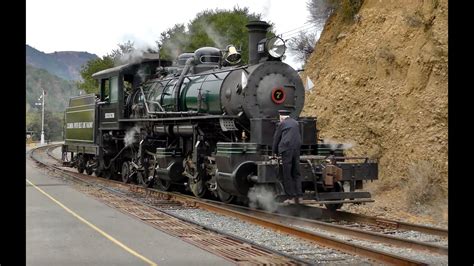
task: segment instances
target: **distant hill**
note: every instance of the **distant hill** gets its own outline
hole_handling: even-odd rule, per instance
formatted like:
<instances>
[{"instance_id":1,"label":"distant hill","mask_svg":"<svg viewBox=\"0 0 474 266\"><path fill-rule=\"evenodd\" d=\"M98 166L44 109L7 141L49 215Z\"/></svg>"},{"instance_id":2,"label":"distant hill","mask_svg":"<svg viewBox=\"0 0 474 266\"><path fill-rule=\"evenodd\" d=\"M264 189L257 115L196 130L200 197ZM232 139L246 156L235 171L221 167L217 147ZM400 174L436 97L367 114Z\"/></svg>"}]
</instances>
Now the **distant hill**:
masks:
<instances>
[{"instance_id":1,"label":"distant hill","mask_svg":"<svg viewBox=\"0 0 474 266\"><path fill-rule=\"evenodd\" d=\"M82 66L84 64L91 59L99 58L97 55L86 52L62 51L61 52L47 53L42 52L26 44L26 63L34 67L44 69L53 74L63 79L68 80L74 80L78 81L82 79L81 78L79 73Z\"/></svg>"},{"instance_id":2,"label":"distant hill","mask_svg":"<svg viewBox=\"0 0 474 266\"><path fill-rule=\"evenodd\" d=\"M36 107L35 104L42 93L40 89L44 88L47 94L46 97L45 108L52 112L63 112L68 103L68 99L72 96L79 95L79 91L76 86L74 81L65 80L51 74L46 70L37 68L27 64L26 67L26 104L27 112L34 111Z\"/></svg>"}]
</instances>

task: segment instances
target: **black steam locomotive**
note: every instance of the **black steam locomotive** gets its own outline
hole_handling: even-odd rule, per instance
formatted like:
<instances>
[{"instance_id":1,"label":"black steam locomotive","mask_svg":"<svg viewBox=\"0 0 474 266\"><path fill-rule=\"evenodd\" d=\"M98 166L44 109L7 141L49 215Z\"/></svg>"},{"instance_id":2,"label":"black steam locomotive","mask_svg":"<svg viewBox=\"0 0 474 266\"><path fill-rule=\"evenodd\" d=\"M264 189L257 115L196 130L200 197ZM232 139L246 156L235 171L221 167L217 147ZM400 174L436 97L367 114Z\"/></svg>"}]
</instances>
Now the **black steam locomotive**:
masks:
<instances>
[{"instance_id":1,"label":"black steam locomotive","mask_svg":"<svg viewBox=\"0 0 474 266\"><path fill-rule=\"evenodd\" d=\"M370 201L371 193L354 191L362 188L364 180L377 179L377 163L369 162L367 158L345 158L340 145L330 145L318 142L315 117L299 117L304 104L305 92L301 78L295 70L281 61L286 48L283 40L278 37L266 38L267 30L270 25L262 21L252 21L247 26L249 33L249 65L240 65L240 55L232 44L223 50L211 47L203 47L192 53L181 54L175 63L146 55L140 62L123 65L95 73L93 77L99 81L100 96L86 95L72 98L65 114L65 143L63 147L63 158L69 166L77 167L78 171L108 178L120 178L125 182L134 182L163 190L186 189L198 197L215 196L225 203L236 200L247 201L249 191L270 191L276 200L284 197L280 161L271 158L272 137L278 120L278 110L285 109L299 122L303 141L300 164L303 181L304 199L311 199L326 204L327 208L338 209L343 203Z\"/></svg>"}]
</instances>

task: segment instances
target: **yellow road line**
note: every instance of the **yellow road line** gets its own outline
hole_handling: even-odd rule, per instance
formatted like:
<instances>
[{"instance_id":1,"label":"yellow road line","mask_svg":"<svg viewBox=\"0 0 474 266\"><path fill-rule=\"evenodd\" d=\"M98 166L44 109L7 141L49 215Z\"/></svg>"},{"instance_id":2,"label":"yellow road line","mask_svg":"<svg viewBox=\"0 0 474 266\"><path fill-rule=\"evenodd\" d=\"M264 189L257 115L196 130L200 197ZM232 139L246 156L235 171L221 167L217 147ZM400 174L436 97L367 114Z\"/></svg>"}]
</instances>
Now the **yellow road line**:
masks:
<instances>
[{"instance_id":1,"label":"yellow road line","mask_svg":"<svg viewBox=\"0 0 474 266\"><path fill-rule=\"evenodd\" d=\"M155 266L157 266L157 264L138 253L125 245L116 239L100 229L71 210L60 202L38 187L30 181L26 179L27 182L54 202L60 206L75 217L92 228L117 245L121 247L128 252L144 261L149 264Z\"/></svg>"}]
</instances>

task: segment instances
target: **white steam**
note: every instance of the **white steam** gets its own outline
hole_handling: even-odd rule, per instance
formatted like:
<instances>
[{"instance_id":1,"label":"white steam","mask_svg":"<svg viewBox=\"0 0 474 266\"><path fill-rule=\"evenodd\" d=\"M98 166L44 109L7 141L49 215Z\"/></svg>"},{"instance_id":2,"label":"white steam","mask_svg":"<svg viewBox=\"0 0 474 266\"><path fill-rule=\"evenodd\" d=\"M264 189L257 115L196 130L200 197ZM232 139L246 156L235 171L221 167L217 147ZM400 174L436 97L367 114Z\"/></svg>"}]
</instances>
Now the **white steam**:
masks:
<instances>
[{"instance_id":1,"label":"white steam","mask_svg":"<svg viewBox=\"0 0 474 266\"><path fill-rule=\"evenodd\" d=\"M126 64L132 64L140 62L145 56L145 54L156 51L156 47L152 45L133 36L129 38L129 43L131 42L132 46L126 49L129 50L125 52L123 48L120 54L120 52L114 60L115 66ZM130 41L133 40L133 42Z\"/></svg>"},{"instance_id":2,"label":"white steam","mask_svg":"<svg viewBox=\"0 0 474 266\"><path fill-rule=\"evenodd\" d=\"M127 64L131 63L131 64L139 62L143 57L143 55L145 51L137 49L134 49L128 53L123 54L119 56L117 60L119 65Z\"/></svg>"},{"instance_id":3,"label":"white steam","mask_svg":"<svg viewBox=\"0 0 474 266\"><path fill-rule=\"evenodd\" d=\"M136 136L140 131L140 129L136 126L132 128L128 129L124 137L124 142L125 146L128 146L133 144L137 142L137 140Z\"/></svg>"},{"instance_id":4,"label":"white steam","mask_svg":"<svg viewBox=\"0 0 474 266\"><path fill-rule=\"evenodd\" d=\"M262 20L266 20L268 21L270 17L272 5L271 4L271 0L266 0L262 6L261 11L262 9Z\"/></svg>"},{"instance_id":5,"label":"white steam","mask_svg":"<svg viewBox=\"0 0 474 266\"><path fill-rule=\"evenodd\" d=\"M137 72L138 77L139 75L140 81L141 82L145 81L147 75L145 70L146 68L142 66L142 67L139 68Z\"/></svg>"},{"instance_id":6,"label":"white steam","mask_svg":"<svg viewBox=\"0 0 474 266\"><path fill-rule=\"evenodd\" d=\"M342 143L338 142L332 139L331 139L328 138L323 140L323 143L328 145L331 150L334 151L337 149L341 149L346 150L351 148L355 146L356 145L355 142L351 141L346 141L348 142Z\"/></svg>"},{"instance_id":7,"label":"white steam","mask_svg":"<svg viewBox=\"0 0 474 266\"><path fill-rule=\"evenodd\" d=\"M251 188L250 187L248 194L249 202L249 206L252 208L256 208L260 207L264 209L265 210L272 212L276 211L278 207L277 203L275 200L275 195L272 190L262 186L255 186Z\"/></svg>"},{"instance_id":8,"label":"white steam","mask_svg":"<svg viewBox=\"0 0 474 266\"><path fill-rule=\"evenodd\" d=\"M193 51L183 51L178 47L184 47L189 41L187 36L183 34L184 35L178 35L174 36L173 35L174 39L168 39L167 41L162 48L164 48L168 49L170 54L171 58L177 58L181 53L188 52L195 52Z\"/></svg>"},{"instance_id":9,"label":"white steam","mask_svg":"<svg viewBox=\"0 0 474 266\"><path fill-rule=\"evenodd\" d=\"M211 40L215 43L216 47L220 48L224 48L227 45L224 37L218 34L217 32L212 26L208 25L203 27L206 33Z\"/></svg>"}]
</instances>

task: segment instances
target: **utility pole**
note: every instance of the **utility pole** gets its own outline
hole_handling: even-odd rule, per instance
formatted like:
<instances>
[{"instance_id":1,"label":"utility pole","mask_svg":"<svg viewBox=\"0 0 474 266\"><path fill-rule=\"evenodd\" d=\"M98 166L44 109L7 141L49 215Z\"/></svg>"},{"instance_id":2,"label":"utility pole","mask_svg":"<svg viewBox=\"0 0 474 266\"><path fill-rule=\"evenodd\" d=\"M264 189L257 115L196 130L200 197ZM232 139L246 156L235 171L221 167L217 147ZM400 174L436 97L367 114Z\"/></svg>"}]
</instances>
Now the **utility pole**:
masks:
<instances>
[{"instance_id":1,"label":"utility pole","mask_svg":"<svg viewBox=\"0 0 474 266\"><path fill-rule=\"evenodd\" d=\"M45 97L44 88L42 91L43 100L42 103L42 127L41 140L41 144L45 144L44 133L44 105L45 107L44 103Z\"/></svg>"},{"instance_id":2,"label":"utility pole","mask_svg":"<svg viewBox=\"0 0 474 266\"><path fill-rule=\"evenodd\" d=\"M42 100L42 103L35 103L35 105L41 105L42 107L42 123L41 136L41 140L40 144L45 144L44 133L44 104L45 92L43 88L42 90L42 94L38 100Z\"/></svg>"}]
</instances>

